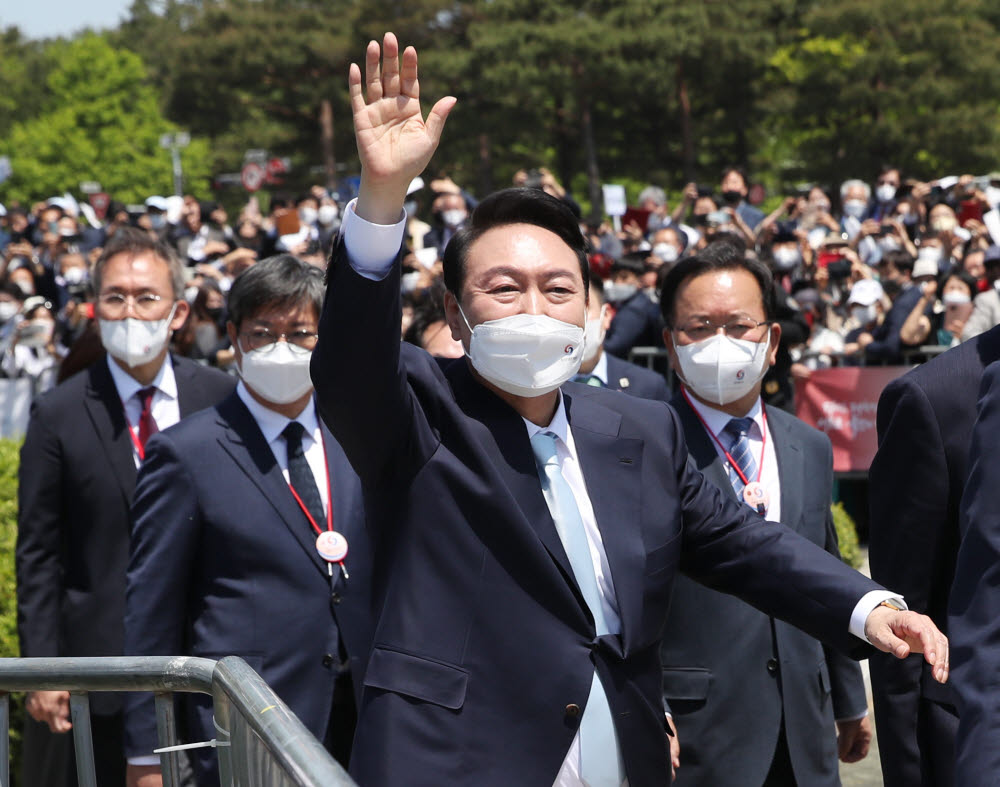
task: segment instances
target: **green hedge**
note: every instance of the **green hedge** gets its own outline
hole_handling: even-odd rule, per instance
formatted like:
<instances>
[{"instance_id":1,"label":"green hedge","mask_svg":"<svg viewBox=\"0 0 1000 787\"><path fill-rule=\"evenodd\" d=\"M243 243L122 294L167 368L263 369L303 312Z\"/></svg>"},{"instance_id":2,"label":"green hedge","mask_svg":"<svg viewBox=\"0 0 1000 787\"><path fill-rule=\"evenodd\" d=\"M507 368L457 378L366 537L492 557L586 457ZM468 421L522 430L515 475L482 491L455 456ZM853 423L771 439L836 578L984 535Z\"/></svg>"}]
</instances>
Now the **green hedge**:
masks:
<instances>
[{"instance_id":1,"label":"green hedge","mask_svg":"<svg viewBox=\"0 0 1000 787\"><path fill-rule=\"evenodd\" d=\"M16 624L16 604L14 556L17 528L17 479L20 443L10 440L0 440L0 657L18 657L19 651ZM10 710L10 738L11 752L10 773L14 786L20 783L21 757L21 732L23 725L23 696L12 695Z\"/></svg>"},{"instance_id":2,"label":"green hedge","mask_svg":"<svg viewBox=\"0 0 1000 787\"><path fill-rule=\"evenodd\" d=\"M842 501L832 505L831 509L841 555L843 562L856 569L860 569L863 562L863 558L859 543L855 522L845 509Z\"/></svg>"}]
</instances>

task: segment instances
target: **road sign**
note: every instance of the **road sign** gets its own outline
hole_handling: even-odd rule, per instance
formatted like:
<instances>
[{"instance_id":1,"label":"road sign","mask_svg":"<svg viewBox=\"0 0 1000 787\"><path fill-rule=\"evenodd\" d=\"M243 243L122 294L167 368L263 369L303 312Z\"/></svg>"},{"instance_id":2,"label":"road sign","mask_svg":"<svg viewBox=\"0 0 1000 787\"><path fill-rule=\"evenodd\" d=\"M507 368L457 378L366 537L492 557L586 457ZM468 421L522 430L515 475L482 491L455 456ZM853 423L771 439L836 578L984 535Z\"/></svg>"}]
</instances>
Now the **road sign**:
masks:
<instances>
[{"instance_id":1,"label":"road sign","mask_svg":"<svg viewBox=\"0 0 1000 787\"><path fill-rule=\"evenodd\" d=\"M267 177L267 171L263 165L251 162L243 166L241 173L241 181L244 188L251 192L259 190L264 183Z\"/></svg>"}]
</instances>

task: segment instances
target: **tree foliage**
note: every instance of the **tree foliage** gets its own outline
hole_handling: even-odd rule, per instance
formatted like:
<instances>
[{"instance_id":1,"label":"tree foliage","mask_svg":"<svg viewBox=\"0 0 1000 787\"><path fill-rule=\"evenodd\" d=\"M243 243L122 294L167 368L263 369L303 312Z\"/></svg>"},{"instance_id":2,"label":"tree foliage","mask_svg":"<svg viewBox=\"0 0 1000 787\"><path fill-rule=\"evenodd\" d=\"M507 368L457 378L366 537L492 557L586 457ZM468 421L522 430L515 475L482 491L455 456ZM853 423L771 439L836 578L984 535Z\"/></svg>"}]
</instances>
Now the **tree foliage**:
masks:
<instances>
[{"instance_id":1,"label":"tree foliage","mask_svg":"<svg viewBox=\"0 0 1000 787\"><path fill-rule=\"evenodd\" d=\"M0 153L10 156L14 174L2 187L9 199L27 200L76 188L81 181L99 181L105 189L121 200L140 201L149 194L172 192L172 167L169 153L158 146L161 134L177 128L161 115L156 89L147 83L143 62L133 53L114 49L99 35L88 33L70 42L55 42L45 51L52 64L44 83L42 106L36 116L15 123L0 144ZM182 154L190 190L204 193L207 174L205 142L194 141Z\"/></svg>"}]
</instances>

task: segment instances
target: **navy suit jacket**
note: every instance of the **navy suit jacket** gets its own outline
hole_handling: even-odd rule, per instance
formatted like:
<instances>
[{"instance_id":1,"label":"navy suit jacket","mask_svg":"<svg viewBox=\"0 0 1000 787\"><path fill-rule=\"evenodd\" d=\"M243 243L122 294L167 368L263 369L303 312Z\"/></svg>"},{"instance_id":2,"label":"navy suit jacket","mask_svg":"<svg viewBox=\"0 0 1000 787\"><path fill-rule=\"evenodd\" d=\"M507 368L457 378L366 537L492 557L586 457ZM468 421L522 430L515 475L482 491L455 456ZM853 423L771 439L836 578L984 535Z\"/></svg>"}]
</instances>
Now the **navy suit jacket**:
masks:
<instances>
[{"instance_id":1,"label":"navy suit jacket","mask_svg":"<svg viewBox=\"0 0 1000 787\"><path fill-rule=\"evenodd\" d=\"M687 449L676 414L666 405L584 385L566 384L562 394L588 491L607 552L621 620L621 634L596 637L593 619L578 589L542 492L525 424L517 412L477 380L464 358L442 363L400 340L399 264L381 281L368 280L352 270L342 245L335 250L312 368L321 412L361 477L375 553L374 608L379 610L350 766L360 784L413 786L451 784L551 786L576 733L596 669L607 691L631 787L669 784L668 744L664 733L659 642L674 577L680 567L713 586L737 593L846 649L871 650L847 632L849 617L860 596L877 586L787 528L761 528L758 516L720 495L687 460Z\"/></svg>"},{"instance_id":2,"label":"navy suit jacket","mask_svg":"<svg viewBox=\"0 0 1000 787\"><path fill-rule=\"evenodd\" d=\"M949 626L951 641L952 682L958 699L959 723L956 745L955 783L967 787L995 785L1000 774L1000 712L997 705L997 676L1000 669L1000 465L996 458L1000 442L1000 362L993 362L983 374L978 413L971 440L968 481L961 504L962 539L949 606Z\"/></svg>"},{"instance_id":3,"label":"navy suit jacket","mask_svg":"<svg viewBox=\"0 0 1000 787\"><path fill-rule=\"evenodd\" d=\"M241 656L258 672L320 741L325 740L338 668L338 637L342 637L358 689L370 640L368 598L370 557L365 533L360 484L339 446L324 427L324 441L330 471L334 528L345 535L349 545L347 582L336 565L332 580L315 547L316 534L295 500L271 450L252 415L235 392L223 402L151 438L137 484L133 509L134 526L128 574L125 639L127 655L187 655L218 659L230 654ZM126 720L126 755L150 754L156 745L156 726L151 695L138 693L128 698ZM198 741L214 739L210 696L190 695L187 717L189 739ZM213 750L199 749L201 771L212 768Z\"/></svg>"},{"instance_id":4,"label":"navy suit jacket","mask_svg":"<svg viewBox=\"0 0 1000 787\"><path fill-rule=\"evenodd\" d=\"M881 394L877 416L879 447L870 469L870 563L873 579L904 595L910 609L929 615L943 632L948 633L947 609L960 540L959 507L967 479L969 444L976 415L977 394L984 367L1000 358L1000 326L967 341L891 382ZM949 684L937 684L919 655L901 661L878 653L870 661L873 695L883 773L887 787L923 786L950 784L955 730L955 696Z\"/></svg>"},{"instance_id":5,"label":"navy suit jacket","mask_svg":"<svg viewBox=\"0 0 1000 787\"><path fill-rule=\"evenodd\" d=\"M98 361L36 400L22 450L19 474L19 522L16 558L18 586L18 626L23 657L122 655L125 579L129 545L129 513L136 477L133 447L123 409L104 355ZM181 418L215 404L233 390L236 378L175 356L173 362ZM94 712L108 715L121 709L120 694L94 694L91 701Z\"/></svg>"},{"instance_id":6,"label":"navy suit jacket","mask_svg":"<svg viewBox=\"0 0 1000 787\"><path fill-rule=\"evenodd\" d=\"M608 387L636 397L665 401L669 400L670 392L664 376L652 370L621 359L606 352L607 365Z\"/></svg>"},{"instance_id":7,"label":"navy suit jacket","mask_svg":"<svg viewBox=\"0 0 1000 787\"><path fill-rule=\"evenodd\" d=\"M626 359L632 347L641 346L663 347L663 322L659 307L645 292L641 290L619 306L606 335L603 346L606 353Z\"/></svg>"},{"instance_id":8,"label":"navy suit jacket","mask_svg":"<svg viewBox=\"0 0 1000 787\"><path fill-rule=\"evenodd\" d=\"M783 721L788 749L797 784L815 787L840 785L834 718L854 718L866 712L867 701L860 667L854 661L786 623L770 617L734 597L705 588L686 577L677 578L661 650L664 700L669 703L681 743L681 764L675 785L758 787L766 780ZM828 437L777 408L768 407L766 413L780 472L782 523L839 558L837 539L830 509L832 481L832 449ZM694 464L728 497L737 500L725 466L694 410L679 392L671 402L678 412ZM719 648L720 639L731 644Z\"/></svg>"}]
</instances>

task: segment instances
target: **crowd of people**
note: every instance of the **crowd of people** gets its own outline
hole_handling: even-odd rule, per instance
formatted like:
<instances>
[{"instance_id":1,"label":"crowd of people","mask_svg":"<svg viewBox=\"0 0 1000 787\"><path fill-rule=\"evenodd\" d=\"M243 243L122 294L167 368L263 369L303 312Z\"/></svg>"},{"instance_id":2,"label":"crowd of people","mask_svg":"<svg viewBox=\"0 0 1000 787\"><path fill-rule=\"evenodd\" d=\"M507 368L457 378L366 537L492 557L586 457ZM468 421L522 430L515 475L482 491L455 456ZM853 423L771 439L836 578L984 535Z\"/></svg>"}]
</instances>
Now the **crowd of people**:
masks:
<instances>
[{"instance_id":1,"label":"crowd of people","mask_svg":"<svg viewBox=\"0 0 1000 787\"><path fill-rule=\"evenodd\" d=\"M812 186L767 215L752 203L747 174L729 167L712 189L689 183L671 210L662 188L650 185L620 223L591 222L550 171L519 171L513 187L478 199L447 177L421 179L455 100L442 98L424 121L416 92L416 53L399 54L392 34L367 49L365 99L359 68L351 68L350 89L363 168L359 196L349 202L320 186L262 209L252 197L232 224L221 204L153 195L132 209L112 203L103 221L69 195L0 210L2 372L63 381L37 400L21 455L17 559L19 629L23 655L243 655L362 784L604 785L715 784L836 785L839 765L865 757L873 734L857 658L871 658L883 701L886 784L948 784L956 757L957 703L948 680L947 598L959 550L958 519L967 455L912 436L937 407L906 409L924 379L910 374L894 385L878 417L882 444L872 476L897 507L873 517L872 581L841 564L831 518L832 456L828 439L790 416L792 378L826 365L903 362L908 348L964 346L924 366L930 381L982 376L999 321L999 174L913 183L888 166L873 184L848 180L833 194ZM101 783L158 784L155 719L148 697L97 697L90 704ZM68 693L31 692L25 746L26 783L64 785L72 772ZM972 382L941 408L951 430L919 429L966 444L976 416ZM210 702L195 698L181 712L186 741L215 737ZM679 384L627 360L635 349L661 349ZM196 783L211 783L218 765L210 748L191 755ZM922 736L924 705L893 716L903 690L934 706Z\"/></svg>"}]
</instances>

